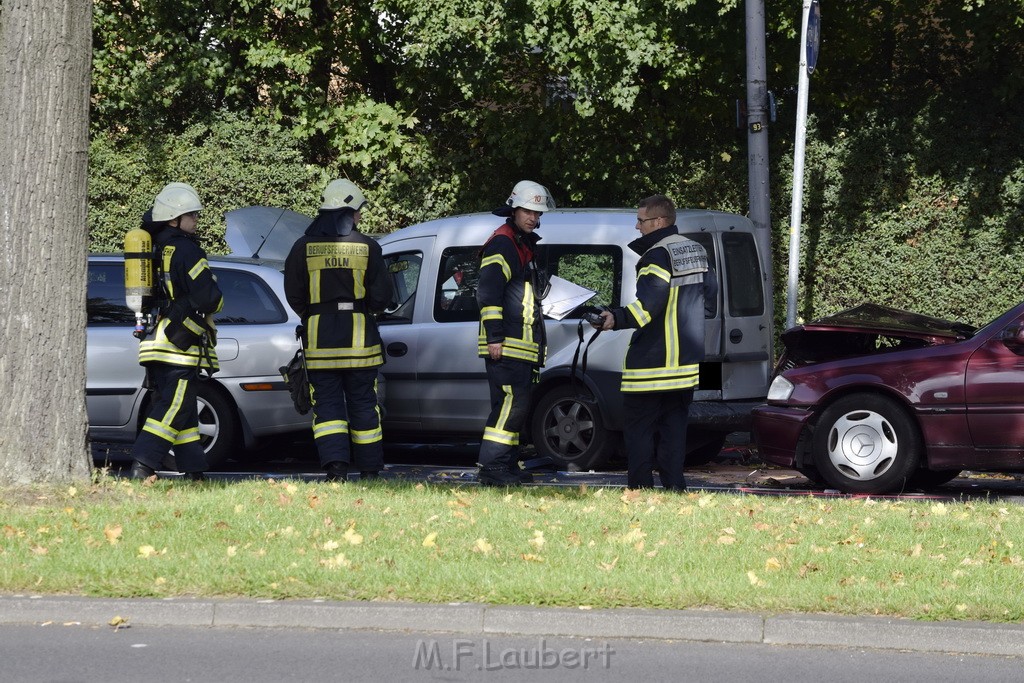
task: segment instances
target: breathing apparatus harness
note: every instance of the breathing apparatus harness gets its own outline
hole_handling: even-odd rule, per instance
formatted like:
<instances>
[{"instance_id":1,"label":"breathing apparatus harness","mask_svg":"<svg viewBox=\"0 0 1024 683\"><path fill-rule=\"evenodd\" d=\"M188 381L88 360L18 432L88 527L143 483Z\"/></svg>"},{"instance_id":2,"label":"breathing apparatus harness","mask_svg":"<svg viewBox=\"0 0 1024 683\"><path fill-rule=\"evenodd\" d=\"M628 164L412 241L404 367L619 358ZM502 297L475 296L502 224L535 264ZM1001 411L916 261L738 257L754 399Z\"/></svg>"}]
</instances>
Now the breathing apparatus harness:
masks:
<instances>
[{"instance_id":1,"label":"breathing apparatus harness","mask_svg":"<svg viewBox=\"0 0 1024 683\"><path fill-rule=\"evenodd\" d=\"M126 304L135 313L136 323L132 334L141 342L154 333L161 319L172 315L172 309L181 305L171 299L165 280L162 259L158 250L160 246L154 243L153 235L156 225L151 216L151 212L147 211L143 218L142 227L131 230L126 234L124 243ZM208 379L210 375L202 372L202 362L204 357L212 368L211 348L216 345L215 328L204 321L204 330L198 342L200 353L197 362L199 379Z\"/></svg>"}]
</instances>

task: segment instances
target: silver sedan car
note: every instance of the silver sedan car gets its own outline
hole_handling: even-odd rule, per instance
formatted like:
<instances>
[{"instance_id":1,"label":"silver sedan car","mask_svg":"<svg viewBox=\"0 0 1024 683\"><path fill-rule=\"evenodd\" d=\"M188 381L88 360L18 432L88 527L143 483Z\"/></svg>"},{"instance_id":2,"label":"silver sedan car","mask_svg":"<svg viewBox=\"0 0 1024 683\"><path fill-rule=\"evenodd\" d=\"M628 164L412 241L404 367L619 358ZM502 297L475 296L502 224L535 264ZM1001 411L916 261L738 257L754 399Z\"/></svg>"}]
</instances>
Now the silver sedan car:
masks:
<instances>
[{"instance_id":1,"label":"silver sedan car","mask_svg":"<svg viewBox=\"0 0 1024 683\"><path fill-rule=\"evenodd\" d=\"M198 399L202 442L212 467L258 443L261 438L282 433L309 429L310 417L297 414L278 368L288 363L298 347L294 332L299 320L284 301L282 262L247 258L213 257L208 259L224 295L224 308L216 317L218 336L216 349L221 369L212 378L198 383ZM139 341L132 335L136 318L125 302L124 259L121 255L90 255L88 263L87 404L90 436L93 441L133 442L147 412L148 392L143 388L144 368L137 363Z\"/></svg>"}]
</instances>

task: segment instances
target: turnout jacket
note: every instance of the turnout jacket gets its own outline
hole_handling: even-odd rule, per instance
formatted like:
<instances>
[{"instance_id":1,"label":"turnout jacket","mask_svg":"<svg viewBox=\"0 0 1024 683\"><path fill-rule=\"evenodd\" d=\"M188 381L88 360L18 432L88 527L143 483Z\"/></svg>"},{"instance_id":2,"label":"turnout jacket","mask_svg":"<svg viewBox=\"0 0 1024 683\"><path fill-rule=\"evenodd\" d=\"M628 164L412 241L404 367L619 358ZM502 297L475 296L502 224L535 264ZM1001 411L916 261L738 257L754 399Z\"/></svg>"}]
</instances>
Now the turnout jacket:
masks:
<instances>
[{"instance_id":1,"label":"turnout jacket","mask_svg":"<svg viewBox=\"0 0 1024 683\"><path fill-rule=\"evenodd\" d=\"M478 356L489 358L488 343L503 343L503 357L540 366L544 364L546 351L544 325L540 302L537 297L538 271L534 258L536 244L541 238L534 233L527 234L513 225L510 220L496 230L482 248L477 297L481 315L478 339Z\"/></svg>"},{"instance_id":2,"label":"turnout jacket","mask_svg":"<svg viewBox=\"0 0 1024 683\"><path fill-rule=\"evenodd\" d=\"M380 246L376 241L353 229L345 235L337 234L335 218L322 213L292 247L285 264L285 292L288 303L302 319L305 329L307 370L337 370L378 367L384 364L381 338L373 313L383 311L393 299L393 289Z\"/></svg>"},{"instance_id":3,"label":"turnout jacket","mask_svg":"<svg viewBox=\"0 0 1024 683\"><path fill-rule=\"evenodd\" d=\"M197 238L174 227L166 227L155 236L154 254L160 273L162 291L158 321L154 334L140 343L139 364L158 363L179 366L194 366L212 373L219 369L213 338L214 330L208 328L204 319L207 314L219 312L223 306L223 296Z\"/></svg>"},{"instance_id":4,"label":"turnout jacket","mask_svg":"<svg viewBox=\"0 0 1024 683\"><path fill-rule=\"evenodd\" d=\"M677 226L670 226L644 236L630 243L629 247L641 255L637 268L637 299L623 308L614 309L615 329L635 328L624 360L621 392L675 391L695 388L699 382L699 363L704 360L705 312L708 303L713 304L718 292L717 279L703 246L678 234Z\"/></svg>"}]
</instances>

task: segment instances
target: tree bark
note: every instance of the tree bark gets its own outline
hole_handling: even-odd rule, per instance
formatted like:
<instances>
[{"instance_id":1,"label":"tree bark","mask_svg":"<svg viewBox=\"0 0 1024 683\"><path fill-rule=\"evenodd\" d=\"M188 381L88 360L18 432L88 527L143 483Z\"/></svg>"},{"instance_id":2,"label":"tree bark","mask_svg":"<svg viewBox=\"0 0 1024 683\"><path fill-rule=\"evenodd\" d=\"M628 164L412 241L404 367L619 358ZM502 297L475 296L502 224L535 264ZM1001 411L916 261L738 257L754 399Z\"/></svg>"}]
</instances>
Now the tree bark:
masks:
<instances>
[{"instance_id":1,"label":"tree bark","mask_svg":"<svg viewBox=\"0 0 1024 683\"><path fill-rule=\"evenodd\" d=\"M3 0L0 10L0 393L0 484L57 483L88 479L90 473L85 392L87 240L87 162L92 3L88 0Z\"/></svg>"}]
</instances>

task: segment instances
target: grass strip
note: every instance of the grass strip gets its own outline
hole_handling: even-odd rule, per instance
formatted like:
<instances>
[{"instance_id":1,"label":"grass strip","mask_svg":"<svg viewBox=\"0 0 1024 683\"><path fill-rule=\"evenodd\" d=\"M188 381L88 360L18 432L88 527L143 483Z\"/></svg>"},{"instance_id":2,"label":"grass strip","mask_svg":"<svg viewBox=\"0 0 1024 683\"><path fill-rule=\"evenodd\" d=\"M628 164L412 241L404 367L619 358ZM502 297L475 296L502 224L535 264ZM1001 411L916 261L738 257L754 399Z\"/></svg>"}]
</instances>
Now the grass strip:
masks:
<instances>
[{"instance_id":1,"label":"grass strip","mask_svg":"<svg viewBox=\"0 0 1024 683\"><path fill-rule=\"evenodd\" d=\"M892 615L931 620L1023 621L1024 562L1014 540L1024 538L1024 507L995 502L944 503L931 501L762 497L696 492L683 495L598 488L561 489L534 487L511 491L395 482L333 484L274 481L188 483L170 480L143 483L104 478L87 487L11 489L0 492L0 591L123 597L202 596L547 605L589 607L712 608L776 613L803 612Z\"/></svg>"}]
</instances>

